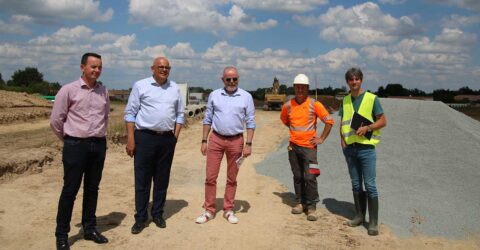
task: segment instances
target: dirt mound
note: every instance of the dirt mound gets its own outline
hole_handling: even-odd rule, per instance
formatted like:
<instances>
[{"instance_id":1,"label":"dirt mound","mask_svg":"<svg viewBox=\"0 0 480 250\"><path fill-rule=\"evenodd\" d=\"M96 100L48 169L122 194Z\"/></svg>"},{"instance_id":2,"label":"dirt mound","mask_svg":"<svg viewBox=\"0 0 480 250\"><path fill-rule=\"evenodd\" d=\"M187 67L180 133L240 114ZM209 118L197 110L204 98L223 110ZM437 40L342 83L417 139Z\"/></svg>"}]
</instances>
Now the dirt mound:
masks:
<instances>
[{"instance_id":1,"label":"dirt mound","mask_svg":"<svg viewBox=\"0 0 480 250\"><path fill-rule=\"evenodd\" d=\"M4 157L6 155L8 156L0 159L0 180L5 180L9 179L13 176L30 172L33 173L37 173L42 172L43 167L50 164L54 159L55 155L59 154L59 151L49 147L44 147L40 148L34 149L29 149L11 152L8 155L3 153Z\"/></svg>"},{"instance_id":2,"label":"dirt mound","mask_svg":"<svg viewBox=\"0 0 480 250\"><path fill-rule=\"evenodd\" d=\"M0 90L0 124L7 124L22 121L22 122L49 117L51 113L52 103L44 99L37 95L31 95L31 94L15 92Z\"/></svg>"},{"instance_id":3,"label":"dirt mound","mask_svg":"<svg viewBox=\"0 0 480 250\"><path fill-rule=\"evenodd\" d=\"M22 92L14 92L10 91L0 90L0 108L5 108L28 107L52 107L52 103L42 98L38 95L33 95Z\"/></svg>"}]
</instances>

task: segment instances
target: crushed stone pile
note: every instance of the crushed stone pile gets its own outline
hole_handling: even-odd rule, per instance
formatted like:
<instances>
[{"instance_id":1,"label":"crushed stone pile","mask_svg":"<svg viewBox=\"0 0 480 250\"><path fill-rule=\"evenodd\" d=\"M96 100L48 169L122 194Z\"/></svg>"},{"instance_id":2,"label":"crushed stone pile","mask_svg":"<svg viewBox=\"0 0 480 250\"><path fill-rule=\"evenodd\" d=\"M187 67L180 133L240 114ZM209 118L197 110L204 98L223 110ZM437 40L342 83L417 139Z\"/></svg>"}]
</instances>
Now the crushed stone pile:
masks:
<instances>
[{"instance_id":1,"label":"crushed stone pile","mask_svg":"<svg viewBox=\"0 0 480 250\"><path fill-rule=\"evenodd\" d=\"M380 99L387 118L387 127L382 130L382 140L377 147L377 183L380 199L380 222L385 224L400 236L408 236L420 234L450 238L467 238L470 234L480 232L480 189L478 185L480 178L480 122L452 109L441 102L397 99ZM321 202L317 206L323 206L331 212L349 218L353 217L353 201L347 167L340 146L339 125L341 120L335 112L335 125L328 139L318 150L318 158L322 174L318 179L318 185ZM259 173L273 177L284 183L293 194L293 179L288 161L287 147L288 138L279 145L278 150L270 155L262 162L256 166ZM323 130L323 124L318 127Z\"/></svg>"}]
</instances>

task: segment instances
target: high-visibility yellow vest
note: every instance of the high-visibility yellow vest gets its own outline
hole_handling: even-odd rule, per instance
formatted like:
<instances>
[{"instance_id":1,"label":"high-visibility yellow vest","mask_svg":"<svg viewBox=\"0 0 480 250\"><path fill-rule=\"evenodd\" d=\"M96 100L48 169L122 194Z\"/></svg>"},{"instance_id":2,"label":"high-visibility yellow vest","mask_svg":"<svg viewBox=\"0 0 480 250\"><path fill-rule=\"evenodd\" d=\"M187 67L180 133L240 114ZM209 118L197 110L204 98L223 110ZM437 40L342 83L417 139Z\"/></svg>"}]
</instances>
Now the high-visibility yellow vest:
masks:
<instances>
[{"instance_id":1,"label":"high-visibility yellow vest","mask_svg":"<svg viewBox=\"0 0 480 250\"><path fill-rule=\"evenodd\" d=\"M380 130L378 129L373 131L371 139L369 140L364 136L360 136L356 135L356 131L351 128L350 125L354 112L353 103L352 104L351 94L348 95L343 98L343 114L342 118L341 129L342 135L347 145L354 143L366 144L376 146L380 141ZM373 118L372 114L374 102L376 97L373 93L365 92L363 99L359 107L358 113L369 120L373 122Z\"/></svg>"}]
</instances>

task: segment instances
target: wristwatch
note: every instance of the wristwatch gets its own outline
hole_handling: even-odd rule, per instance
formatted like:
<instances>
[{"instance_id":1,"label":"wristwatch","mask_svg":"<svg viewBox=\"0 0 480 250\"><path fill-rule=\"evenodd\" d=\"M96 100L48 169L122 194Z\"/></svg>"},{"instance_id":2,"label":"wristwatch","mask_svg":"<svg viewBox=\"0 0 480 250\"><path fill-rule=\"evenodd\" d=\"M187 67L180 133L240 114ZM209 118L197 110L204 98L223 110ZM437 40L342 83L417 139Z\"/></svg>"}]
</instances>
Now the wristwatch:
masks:
<instances>
[{"instance_id":1,"label":"wristwatch","mask_svg":"<svg viewBox=\"0 0 480 250\"><path fill-rule=\"evenodd\" d=\"M371 125L368 125L367 127L367 131L370 132L372 131Z\"/></svg>"},{"instance_id":2,"label":"wristwatch","mask_svg":"<svg viewBox=\"0 0 480 250\"><path fill-rule=\"evenodd\" d=\"M252 142L246 142L245 145L250 146L252 146Z\"/></svg>"}]
</instances>

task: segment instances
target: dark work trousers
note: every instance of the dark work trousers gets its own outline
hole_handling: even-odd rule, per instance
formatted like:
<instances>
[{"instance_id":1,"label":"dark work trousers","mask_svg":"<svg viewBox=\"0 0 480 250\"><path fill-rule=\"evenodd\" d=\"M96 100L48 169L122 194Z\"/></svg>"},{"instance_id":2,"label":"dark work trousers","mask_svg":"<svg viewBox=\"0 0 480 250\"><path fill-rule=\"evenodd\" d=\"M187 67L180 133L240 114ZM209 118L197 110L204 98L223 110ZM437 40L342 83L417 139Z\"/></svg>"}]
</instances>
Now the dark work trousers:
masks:
<instances>
[{"instance_id":1,"label":"dark work trousers","mask_svg":"<svg viewBox=\"0 0 480 250\"><path fill-rule=\"evenodd\" d=\"M64 177L64 182L59 201L56 221L57 225L55 233L56 237L60 237L67 238L70 230L70 223L75 199L80 187L83 176L84 182L84 191L82 209L82 224L84 232L87 233L96 230L96 212L99 184L101 180L106 152L106 138L77 138L66 136L64 140L63 155Z\"/></svg>"},{"instance_id":2,"label":"dark work trousers","mask_svg":"<svg viewBox=\"0 0 480 250\"><path fill-rule=\"evenodd\" d=\"M134 163L135 185L135 210L136 208L135 218L136 222L145 222L148 218L147 212L150 194L151 185L153 179L153 203L151 213L153 218L162 216L169 182L170 172L177 140L172 132L160 135L148 130L135 130L135 148Z\"/></svg>"},{"instance_id":3,"label":"dark work trousers","mask_svg":"<svg viewBox=\"0 0 480 250\"><path fill-rule=\"evenodd\" d=\"M309 164L318 164L317 159L317 152L316 148L311 148L301 147L294 144L290 143L288 150L289 160L291 167L293 175L294 187L295 191L296 199L298 203L302 203L307 208L316 208L316 204L319 200L316 175L309 173Z\"/></svg>"}]
</instances>

